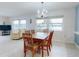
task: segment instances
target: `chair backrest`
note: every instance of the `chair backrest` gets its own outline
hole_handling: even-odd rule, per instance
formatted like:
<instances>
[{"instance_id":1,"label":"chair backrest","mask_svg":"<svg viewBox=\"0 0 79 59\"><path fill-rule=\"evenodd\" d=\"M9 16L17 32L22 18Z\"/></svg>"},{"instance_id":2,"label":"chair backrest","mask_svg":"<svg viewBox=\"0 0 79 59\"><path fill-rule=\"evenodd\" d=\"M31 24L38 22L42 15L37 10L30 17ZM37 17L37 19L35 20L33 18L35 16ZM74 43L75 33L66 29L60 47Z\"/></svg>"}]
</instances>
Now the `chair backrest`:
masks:
<instances>
[{"instance_id":1,"label":"chair backrest","mask_svg":"<svg viewBox=\"0 0 79 59\"><path fill-rule=\"evenodd\" d=\"M25 33L30 33L30 30L26 30Z\"/></svg>"},{"instance_id":2,"label":"chair backrest","mask_svg":"<svg viewBox=\"0 0 79 59\"><path fill-rule=\"evenodd\" d=\"M33 44L32 34L30 33L23 33L23 37L22 35L24 41L30 41L31 44Z\"/></svg>"},{"instance_id":3,"label":"chair backrest","mask_svg":"<svg viewBox=\"0 0 79 59\"><path fill-rule=\"evenodd\" d=\"M52 39L54 31L51 31L49 35L49 39L51 45L52 43Z\"/></svg>"},{"instance_id":4,"label":"chair backrest","mask_svg":"<svg viewBox=\"0 0 79 59\"><path fill-rule=\"evenodd\" d=\"M44 29L43 32L48 33L48 29Z\"/></svg>"},{"instance_id":5,"label":"chair backrest","mask_svg":"<svg viewBox=\"0 0 79 59\"><path fill-rule=\"evenodd\" d=\"M49 36L41 43L43 43L48 46L50 45L50 39L49 41L50 37Z\"/></svg>"},{"instance_id":6,"label":"chair backrest","mask_svg":"<svg viewBox=\"0 0 79 59\"><path fill-rule=\"evenodd\" d=\"M31 30L31 33L35 33L35 30Z\"/></svg>"},{"instance_id":7,"label":"chair backrest","mask_svg":"<svg viewBox=\"0 0 79 59\"><path fill-rule=\"evenodd\" d=\"M49 38L52 39L54 31L51 31L49 35Z\"/></svg>"}]
</instances>

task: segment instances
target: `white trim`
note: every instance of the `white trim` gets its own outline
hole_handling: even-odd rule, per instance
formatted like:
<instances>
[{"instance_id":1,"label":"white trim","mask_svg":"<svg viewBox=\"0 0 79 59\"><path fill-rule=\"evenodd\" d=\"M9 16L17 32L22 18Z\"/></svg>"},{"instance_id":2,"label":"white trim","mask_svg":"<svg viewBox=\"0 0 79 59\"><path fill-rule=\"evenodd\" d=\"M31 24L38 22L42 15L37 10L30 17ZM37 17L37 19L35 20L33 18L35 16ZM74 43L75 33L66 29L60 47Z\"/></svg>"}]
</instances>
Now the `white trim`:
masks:
<instances>
[{"instance_id":1,"label":"white trim","mask_svg":"<svg viewBox=\"0 0 79 59\"><path fill-rule=\"evenodd\" d=\"M75 46L79 49L79 45L77 45L74 41ZM73 33L79 35L79 32L75 32Z\"/></svg>"},{"instance_id":2,"label":"white trim","mask_svg":"<svg viewBox=\"0 0 79 59\"><path fill-rule=\"evenodd\" d=\"M66 43L70 43L74 44L74 41L67 41L63 40L62 42L62 40L58 40L54 39L54 42L59 42Z\"/></svg>"},{"instance_id":3,"label":"white trim","mask_svg":"<svg viewBox=\"0 0 79 59\"><path fill-rule=\"evenodd\" d=\"M79 49L79 45L78 45L75 43L74 43L77 48Z\"/></svg>"},{"instance_id":4,"label":"white trim","mask_svg":"<svg viewBox=\"0 0 79 59\"><path fill-rule=\"evenodd\" d=\"M79 32L73 32L78 35L79 35Z\"/></svg>"}]
</instances>

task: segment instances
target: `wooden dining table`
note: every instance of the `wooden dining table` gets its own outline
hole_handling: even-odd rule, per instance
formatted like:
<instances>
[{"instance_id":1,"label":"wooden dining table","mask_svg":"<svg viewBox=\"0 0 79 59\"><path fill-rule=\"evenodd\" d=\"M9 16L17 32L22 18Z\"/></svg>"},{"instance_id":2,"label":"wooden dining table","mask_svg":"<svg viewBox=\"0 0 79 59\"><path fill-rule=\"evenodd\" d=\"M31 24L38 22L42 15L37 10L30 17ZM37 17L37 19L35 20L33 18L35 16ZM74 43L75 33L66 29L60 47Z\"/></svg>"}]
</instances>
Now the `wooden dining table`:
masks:
<instances>
[{"instance_id":1,"label":"wooden dining table","mask_svg":"<svg viewBox=\"0 0 79 59\"><path fill-rule=\"evenodd\" d=\"M36 33L31 33L32 35L33 42L34 40L35 42L38 41L39 42L44 40L48 37L49 33L41 32L34 32Z\"/></svg>"},{"instance_id":2,"label":"wooden dining table","mask_svg":"<svg viewBox=\"0 0 79 59\"><path fill-rule=\"evenodd\" d=\"M37 32L32 35L33 40L36 44L37 41L39 44L43 42L45 39L46 41L46 39L49 35L49 33L41 32ZM42 52L41 50L42 54L42 58L43 56L43 46L41 44L41 46ZM40 48L38 48L38 53L40 53Z\"/></svg>"},{"instance_id":3,"label":"wooden dining table","mask_svg":"<svg viewBox=\"0 0 79 59\"><path fill-rule=\"evenodd\" d=\"M32 38L38 40L44 40L48 37L49 33L40 32L36 32L32 34Z\"/></svg>"},{"instance_id":4,"label":"wooden dining table","mask_svg":"<svg viewBox=\"0 0 79 59\"><path fill-rule=\"evenodd\" d=\"M48 37L49 33L40 32L36 32L32 34L32 38L34 39L43 40Z\"/></svg>"},{"instance_id":5,"label":"wooden dining table","mask_svg":"<svg viewBox=\"0 0 79 59\"><path fill-rule=\"evenodd\" d=\"M41 32L34 32L36 33L32 33L33 44L34 43L38 43L39 44L43 42L49 35L49 33ZM38 52L40 52L39 48L38 47ZM43 47L41 48L43 49ZM43 50L41 51L43 52Z\"/></svg>"}]
</instances>

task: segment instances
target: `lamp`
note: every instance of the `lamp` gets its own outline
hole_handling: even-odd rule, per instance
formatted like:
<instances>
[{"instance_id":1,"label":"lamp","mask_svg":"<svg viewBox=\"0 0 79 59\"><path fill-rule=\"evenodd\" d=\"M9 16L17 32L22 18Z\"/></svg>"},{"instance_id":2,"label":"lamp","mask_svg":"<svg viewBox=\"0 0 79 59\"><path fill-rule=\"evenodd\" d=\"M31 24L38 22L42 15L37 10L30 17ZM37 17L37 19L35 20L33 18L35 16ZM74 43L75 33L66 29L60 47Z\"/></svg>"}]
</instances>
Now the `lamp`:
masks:
<instances>
[{"instance_id":1,"label":"lamp","mask_svg":"<svg viewBox=\"0 0 79 59\"><path fill-rule=\"evenodd\" d=\"M41 9L43 10L38 9L37 11L37 15L40 19L41 18L47 17L47 14L48 12L44 4L44 2L41 2Z\"/></svg>"}]
</instances>

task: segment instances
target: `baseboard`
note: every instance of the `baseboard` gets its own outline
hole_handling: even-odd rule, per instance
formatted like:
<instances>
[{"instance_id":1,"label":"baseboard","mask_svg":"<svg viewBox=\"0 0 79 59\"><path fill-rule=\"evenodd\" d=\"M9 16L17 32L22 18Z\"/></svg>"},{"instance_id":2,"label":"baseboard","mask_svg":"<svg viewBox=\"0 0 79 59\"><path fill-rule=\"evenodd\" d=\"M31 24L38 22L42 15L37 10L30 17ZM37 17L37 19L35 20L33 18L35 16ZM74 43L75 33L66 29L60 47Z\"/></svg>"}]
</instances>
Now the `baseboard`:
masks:
<instances>
[{"instance_id":1,"label":"baseboard","mask_svg":"<svg viewBox=\"0 0 79 59\"><path fill-rule=\"evenodd\" d=\"M56 42L68 43L70 43L74 44L74 42L70 41L66 41L54 40Z\"/></svg>"}]
</instances>

